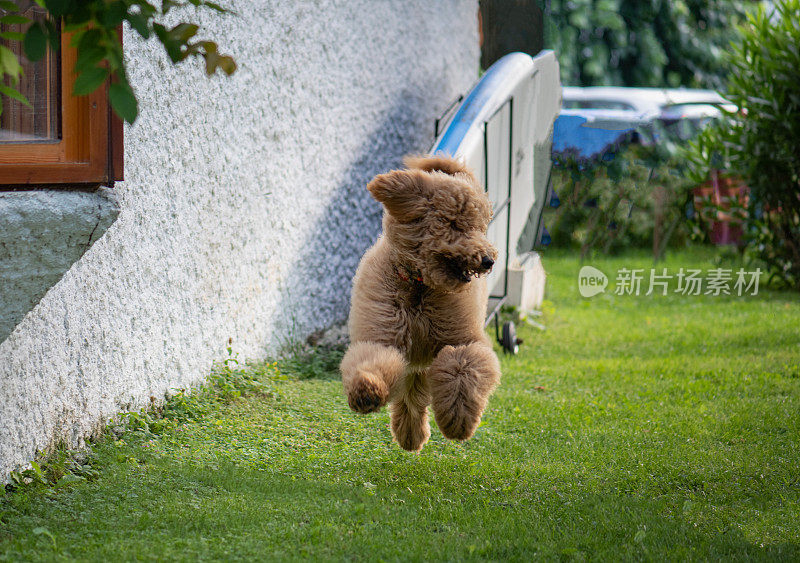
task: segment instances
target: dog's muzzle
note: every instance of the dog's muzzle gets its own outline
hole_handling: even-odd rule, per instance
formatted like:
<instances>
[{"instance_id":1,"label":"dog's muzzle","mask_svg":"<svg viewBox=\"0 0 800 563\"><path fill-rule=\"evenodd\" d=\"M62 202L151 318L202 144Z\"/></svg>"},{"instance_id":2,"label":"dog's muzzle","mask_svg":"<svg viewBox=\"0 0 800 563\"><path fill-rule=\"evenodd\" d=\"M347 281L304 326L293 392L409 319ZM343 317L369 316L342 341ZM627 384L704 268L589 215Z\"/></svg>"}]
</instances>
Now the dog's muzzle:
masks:
<instances>
[{"instance_id":1,"label":"dog's muzzle","mask_svg":"<svg viewBox=\"0 0 800 563\"><path fill-rule=\"evenodd\" d=\"M493 259L489 256L483 256L480 264L476 266L470 265L463 261L456 258L448 259L447 264L448 271L453 278L465 283L469 283L473 278L489 272L495 263Z\"/></svg>"}]
</instances>

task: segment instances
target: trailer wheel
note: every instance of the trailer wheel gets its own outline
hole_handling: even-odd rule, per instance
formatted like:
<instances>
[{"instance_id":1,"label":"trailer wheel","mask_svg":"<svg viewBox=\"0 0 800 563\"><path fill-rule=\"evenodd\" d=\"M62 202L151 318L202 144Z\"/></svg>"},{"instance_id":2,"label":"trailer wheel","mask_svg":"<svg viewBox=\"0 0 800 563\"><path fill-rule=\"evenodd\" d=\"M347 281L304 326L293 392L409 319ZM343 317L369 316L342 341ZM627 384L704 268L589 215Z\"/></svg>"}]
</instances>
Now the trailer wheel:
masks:
<instances>
[{"instance_id":1,"label":"trailer wheel","mask_svg":"<svg viewBox=\"0 0 800 563\"><path fill-rule=\"evenodd\" d=\"M516 331L514 323L508 320L507 322L503 323L501 344L503 348L504 352L515 355L519 352L519 342L516 335Z\"/></svg>"}]
</instances>

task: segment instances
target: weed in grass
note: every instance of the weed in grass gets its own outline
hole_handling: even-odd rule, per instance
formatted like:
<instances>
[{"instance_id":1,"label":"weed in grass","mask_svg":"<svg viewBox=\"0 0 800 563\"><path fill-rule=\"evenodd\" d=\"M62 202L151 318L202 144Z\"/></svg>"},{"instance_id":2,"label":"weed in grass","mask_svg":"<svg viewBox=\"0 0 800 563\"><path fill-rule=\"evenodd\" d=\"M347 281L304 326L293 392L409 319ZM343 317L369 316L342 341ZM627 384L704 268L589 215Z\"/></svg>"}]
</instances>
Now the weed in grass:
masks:
<instances>
[{"instance_id":1,"label":"weed in grass","mask_svg":"<svg viewBox=\"0 0 800 563\"><path fill-rule=\"evenodd\" d=\"M304 379L314 378L323 379L334 379L339 378L339 365L344 354L344 348L312 348L308 350L304 350L294 355L286 356L281 359L278 364L281 369L291 373L295 376Z\"/></svg>"}]
</instances>

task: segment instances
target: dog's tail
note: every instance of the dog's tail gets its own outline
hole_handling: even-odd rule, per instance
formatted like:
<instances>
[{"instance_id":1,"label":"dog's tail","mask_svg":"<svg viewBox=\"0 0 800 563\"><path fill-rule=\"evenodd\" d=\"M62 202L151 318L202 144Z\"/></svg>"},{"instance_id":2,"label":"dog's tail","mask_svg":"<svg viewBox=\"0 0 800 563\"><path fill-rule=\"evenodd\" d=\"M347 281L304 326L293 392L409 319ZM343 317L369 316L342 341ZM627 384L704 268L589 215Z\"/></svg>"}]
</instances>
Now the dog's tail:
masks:
<instances>
[{"instance_id":1,"label":"dog's tail","mask_svg":"<svg viewBox=\"0 0 800 563\"><path fill-rule=\"evenodd\" d=\"M472 175L472 171L464 164L453 158L444 155L426 156L410 156L404 157L404 163L407 168L412 169L419 169L427 172L436 171L440 171L450 175L458 173L464 173Z\"/></svg>"}]
</instances>

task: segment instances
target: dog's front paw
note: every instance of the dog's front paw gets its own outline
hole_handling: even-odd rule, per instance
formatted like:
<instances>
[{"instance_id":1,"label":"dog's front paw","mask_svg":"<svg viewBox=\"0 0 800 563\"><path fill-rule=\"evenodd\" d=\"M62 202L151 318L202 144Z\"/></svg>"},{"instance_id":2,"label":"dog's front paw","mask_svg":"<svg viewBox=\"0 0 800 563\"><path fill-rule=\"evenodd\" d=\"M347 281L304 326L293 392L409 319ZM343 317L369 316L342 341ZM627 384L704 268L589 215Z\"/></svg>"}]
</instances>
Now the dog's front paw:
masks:
<instances>
[{"instance_id":1,"label":"dog's front paw","mask_svg":"<svg viewBox=\"0 0 800 563\"><path fill-rule=\"evenodd\" d=\"M429 369L429 381L433 409L437 426L446 438L454 440L467 440L473 435L479 424L489 396L499 380L499 362L491 349L476 343L464 346L447 346L440 351Z\"/></svg>"},{"instance_id":2,"label":"dog's front paw","mask_svg":"<svg viewBox=\"0 0 800 563\"><path fill-rule=\"evenodd\" d=\"M387 403L389 390L386 384L379 378L363 371L359 371L358 375L353 381L348 394L348 404L353 411L360 413L365 414L377 411Z\"/></svg>"}]
</instances>

